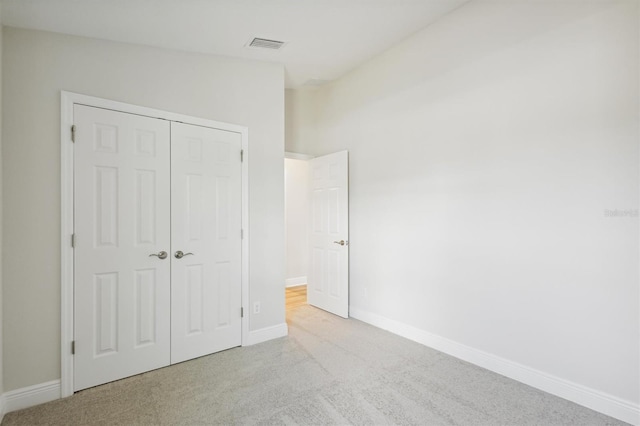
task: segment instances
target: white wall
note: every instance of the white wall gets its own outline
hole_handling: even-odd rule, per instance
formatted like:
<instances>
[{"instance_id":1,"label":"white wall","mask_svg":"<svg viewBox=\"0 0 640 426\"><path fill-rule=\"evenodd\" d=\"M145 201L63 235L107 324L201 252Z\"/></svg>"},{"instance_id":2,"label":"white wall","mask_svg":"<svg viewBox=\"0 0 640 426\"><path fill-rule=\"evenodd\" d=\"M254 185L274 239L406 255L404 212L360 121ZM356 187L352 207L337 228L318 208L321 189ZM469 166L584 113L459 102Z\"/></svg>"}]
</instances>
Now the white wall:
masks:
<instances>
[{"instance_id":1,"label":"white wall","mask_svg":"<svg viewBox=\"0 0 640 426\"><path fill-rule=\"evenodd\" d=\"M60 378L60 112L60 91L65 90L188 115L249 126L250 222L250 299L261 302L261 314L250 316L250 329L255 330L284 323L284 303L282 295L284 276L284 183L282 161L284 153L284 75L280 65L193 54L42 32L5 28L3 44L4 51L3 98L4 125L2 131L3 152L4 228L4 384L7 391Z\"/></svg>"},{"instance_id":2,"label":"white wall","mask_svg":"<svg viewBox=\"0 0 640 426\"><path fill-rule=\"evenodd\" d=\"M317 111L316 93L318 93L316 88L310 88L297 90L285 89L285 143L287 152L300 153L310 145L316 144L317 132L315 126Z\"/></svg>"},{"instance_id":3,"label":"white wall","mask_svg":"<svg viewBox=\"0 0 640 426\"><path fill-rule=\"evenodd\" d=\"M308 175L309 171L308 162L304 160L285 158L285 253L286 263L285 274L286 278L285 282L287 286L306 284L306 278L308 274L309 243L308 236L309 205L308 194Z\"/></svg>"},{"instance_id":4,"label":"white wall","mask_svg":"<svg viewBox=\"0 0 640 426\"><path fill-rule=\"evenodd\" d=\"M299 151L316 156L345 149L350 150L350 194L351 312L360 316L464 345L477 354L483 352L560 379L563 383L637 410L639 400L639 325L638 226L639 54L637 1L601 2L556 1L552 2L473 1L318 92L316 142L299 147ZM606 217L605 210L634 210L635 217Z\"/></svg>"}]
</instances>

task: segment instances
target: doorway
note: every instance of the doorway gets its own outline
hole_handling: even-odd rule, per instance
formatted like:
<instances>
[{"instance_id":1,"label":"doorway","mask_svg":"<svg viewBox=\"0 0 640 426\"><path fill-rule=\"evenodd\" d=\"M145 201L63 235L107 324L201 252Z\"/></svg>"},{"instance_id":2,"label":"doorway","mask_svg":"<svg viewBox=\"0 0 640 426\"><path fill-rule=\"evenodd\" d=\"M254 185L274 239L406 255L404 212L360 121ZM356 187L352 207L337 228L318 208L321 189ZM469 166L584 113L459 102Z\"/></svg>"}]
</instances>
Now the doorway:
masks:
<instances>
[{"instance_id":1,"label":"doorway","mask_svg":"<svg viewBox=\"0 0 640 426\"><path fill-rule=\"evenodd\" d=\"M348 151L341 151L309 159L290 154L285 157L285 216L286 268L287 278L285 282L288 306L298 306L290 302L293 297L299 299L304 292L309 304L344 318L348 318L349 304L349 274ZM294 293L291 287L303 287L307 286Z\"/></svg>"},{"instance_id":2,"label":"doorway","mask_svg":"<svg viewBox=\"0 0 640 426\"><path fill-rule=\"evenodd\" d=\"M309 261L309 167L308 160L313 157L298 154L286 153L284 161L285 189L285 258L286 262L285 271L285 305L288 320L290 312L307 304L307 288Z\"/></svg>"}]
</instances>

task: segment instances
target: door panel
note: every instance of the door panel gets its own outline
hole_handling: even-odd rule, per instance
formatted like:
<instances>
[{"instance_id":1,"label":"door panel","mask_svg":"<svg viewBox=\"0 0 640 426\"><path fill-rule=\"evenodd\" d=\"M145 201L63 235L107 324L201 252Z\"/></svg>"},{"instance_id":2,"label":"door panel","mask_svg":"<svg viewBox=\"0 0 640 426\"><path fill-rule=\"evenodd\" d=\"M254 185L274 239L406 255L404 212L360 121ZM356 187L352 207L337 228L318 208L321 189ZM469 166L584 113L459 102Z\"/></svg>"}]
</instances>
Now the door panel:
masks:
<instances>
[{"instance_id":1,"label":"door panel","mask_svg":"<svg viewBox=\"0 0 640 426\"><path fill-rule=\"evenodd\" d=\"M74 338L76 342L74 391L168 365L170 360L170 259L160 259L149 255L170 249L170 154L169 125L167 121L78 105L74 105L76 140L74 148L75 223L74 296L75 322Z\"/></svg>"},{"instance_id":2,"label":"door panel","mask_svg":"<svg viewBox=\"0 0 640 426\"><path fill-rule=\"evenodd\" d=\"M348 157L347 150L310 160L311 171L310 176L311 205L310 236L311 265L308 280L308 303L345 318L348 317L349 296L348 265L349 252L348 245Z\"/></svg>"},{"instance_id":3,"label":"door panel","mask_svg":"<svg viewBox=\"0 0 640 426\"><path fill-rule=\"evenodd\" d=\"M179 362L233 347L241 345L241 233L241 136L237 133L179 123L171 123L172 152L171 158L172 176L171 180L172 196L172 324L171 363ZM178 259L174 254L178 251L184 252L184 257Z\"/></svg>"},{"instance_id":4,"label":"door panel","mask_svg":"<svg viewBox=\"0 0 640 426\"><path fill-rule=\"evenodd\" d=\"M154 344L156 340L156 309L153 302L156 300L156 289L157 281L156 270L152 269L136 270L135 275L136 288L135 295L135 312L136 328L135 326L136 336L135 341L136 347L141 347L147 345Z\"/></svg>"}]
</instances>

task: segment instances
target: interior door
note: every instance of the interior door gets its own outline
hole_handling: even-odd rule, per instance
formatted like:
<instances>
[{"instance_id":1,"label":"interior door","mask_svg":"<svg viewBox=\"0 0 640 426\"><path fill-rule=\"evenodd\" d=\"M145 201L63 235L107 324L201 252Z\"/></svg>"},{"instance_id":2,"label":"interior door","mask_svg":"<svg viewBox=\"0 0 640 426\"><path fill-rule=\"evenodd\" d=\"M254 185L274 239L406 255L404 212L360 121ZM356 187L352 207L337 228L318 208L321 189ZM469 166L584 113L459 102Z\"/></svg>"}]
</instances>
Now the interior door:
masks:
<instances>
[{"instance_id":1,"label":"interior door","mask_svg":"<svg viewBox=\"0 0 640 426\"><path fill-rule=\"evenodd\" d=\"M348 232L348 151L343 151L310 160L310 208L311 212L310 225L310 269L308 279L308 303L322 309L345 318L348 318L349 296L349 286L348 265L349 261Z\"/></svg>"},{"instance_id":2,"label":"interior door","mask_svg":"<svg viewBox=\"0 0 640 426\"><path fill-rule=\"evenodd\" d=\"M172 314L171 363L179 362L233 347L241 345L241 135L237 133L175 122L171 124L172 210Z\"/></svg>"},{"instance_id":3,"label":"interior door","mask_svg":"<svg viewBox=\"0 0 640 426\"><path fill-rule=\"evenodd\" d=\"M76 133L74 149L75 221L74 297L75 323L74 390L79 390L168 365L170 361L170 259L166 254L170 249L170 133L167 121L80 105L76 105L73 110Z\"/></svg>"}]
</instances>

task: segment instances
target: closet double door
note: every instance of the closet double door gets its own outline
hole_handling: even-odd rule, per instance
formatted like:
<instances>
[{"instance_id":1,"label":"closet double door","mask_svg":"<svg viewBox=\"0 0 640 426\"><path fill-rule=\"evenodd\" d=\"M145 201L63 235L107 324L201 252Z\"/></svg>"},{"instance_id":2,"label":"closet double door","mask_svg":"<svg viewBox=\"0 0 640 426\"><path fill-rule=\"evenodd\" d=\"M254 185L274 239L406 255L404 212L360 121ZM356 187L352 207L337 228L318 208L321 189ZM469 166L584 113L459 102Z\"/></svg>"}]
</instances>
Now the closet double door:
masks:
<instances>
[{"instance_id":1,"label":"closet double door","mask_svg":"<svg viewBox=\"0 0 640 426\"><path fill-rule=\"evenodd\" d=\"M81 105L74 105L75 140L74 151L74 391L79 390L240 345L241 341L241 135L237 133Z\"/></svg>"}]
</instances>

